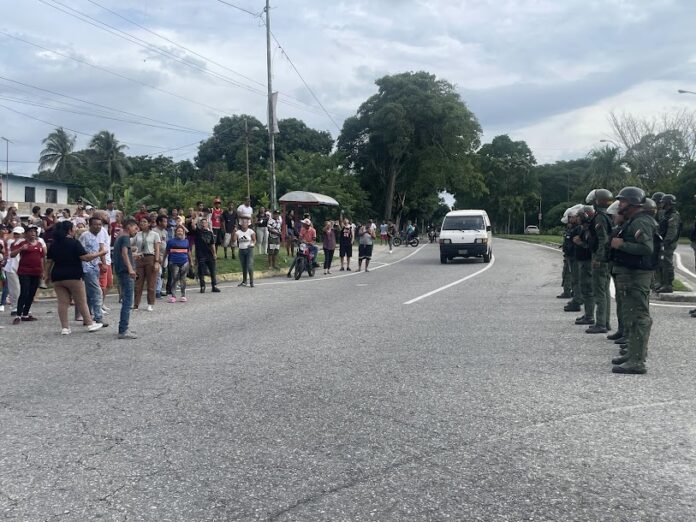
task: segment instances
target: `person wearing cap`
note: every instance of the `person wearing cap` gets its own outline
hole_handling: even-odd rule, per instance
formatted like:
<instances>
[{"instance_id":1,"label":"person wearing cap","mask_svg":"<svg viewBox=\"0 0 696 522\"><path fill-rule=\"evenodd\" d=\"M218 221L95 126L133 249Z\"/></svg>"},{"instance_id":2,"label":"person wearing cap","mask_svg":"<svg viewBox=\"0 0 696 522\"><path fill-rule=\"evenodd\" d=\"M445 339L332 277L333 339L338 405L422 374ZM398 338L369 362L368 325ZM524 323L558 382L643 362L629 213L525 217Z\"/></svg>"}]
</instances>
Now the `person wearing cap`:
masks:
<instances>
[{"instance_id":1,"label":"person wearing cap","mask_svg":"<svg viewBox=\"0 0 696 522\"><path fill-rule=\"evenodd\" d=\"M302 227L300 231L299 236L300 241L306 243L312 252L313 260L313 264L315 268L319 266L317 262L318 252L318 247L316 243L317 234L315 229L312 225L312 223L308 216L302 220Z\"/></svg>"},{"instance_id":2,"label":"person wearing cap","mask_svg":"<svg viewBox=\"0 0 696 522\"><path fill-rule=\"evenodd\" d=\"M652 321L649 309L650 284L656 260L655 241L658 230L658 225L644 206L646 199L645 191L637 187L624 187L619 193L616 199L620 202L619 211L626 221L617 235L611 241L612 272L615 276L617 294L621 293L622 297L621 313L624 331L627 341L624 354L612 359L612 372L622 374L643 374L647 372L645 364Z\"/></svg>"},{"instance_id":3,"label":"person wearing cap","mask_svg":"<svg viewBox=\"0 0 696 522\"><path fill-rule=\"evenodd\" d=\"M222 245L224 241L224 230L222 220L223 209L221 207L221 198L215 198L213 202L213 207L210 214L210 221L212 230L215 240L215 253L217 253L218 246Z\"/></svg>"},{"instance_id":4,"label":"person wearing cap","mask_svg":"<svg viewBox=\"0 0 696 522\"><path fill-rule=\"evenodd\" d=\"M662 285L657 290L658 293L673 293L674 269L674 253L677 247L681 228L681 219L679 213L676 209L677 198L672 194L666 194L662 197L660 206L662 213L659 222L659 232L663 239L663 251L660 260L660 265L657 271L659 275L658 279Z\"/></svg>"},{"instance_id":5,"label":"person wearing cap","mask_svg":"<svg viewBox=\"0 0 696 522\"><path fill-rule=\"evenodd\" d=\"M280 249L281 235L281 229L282 223L279 210L275 209L272 213L272 215L268 220L267 224L268 240L268 265L270 269L279 270L277 263L277 257Z\"/></svg>"},{"instance_id":6,"label":"person wearing cap","mask_svg":"<svg viewBox=\"0 0 696 522\"><path fill-rule=\"evenodd\" d=\"M15 257L21 253L20 260L17 269L17 273L20 284L20 294L17 303L17 316L12 323L16 325L23 321L33 321L38 320L30 314L30 310L44 270L44 260L46 252L42 243L38 241L37 234L38 227L31 225L26 229L24 240L18 240L12 245L11 256Z\"/></svg>"}]
</instances>

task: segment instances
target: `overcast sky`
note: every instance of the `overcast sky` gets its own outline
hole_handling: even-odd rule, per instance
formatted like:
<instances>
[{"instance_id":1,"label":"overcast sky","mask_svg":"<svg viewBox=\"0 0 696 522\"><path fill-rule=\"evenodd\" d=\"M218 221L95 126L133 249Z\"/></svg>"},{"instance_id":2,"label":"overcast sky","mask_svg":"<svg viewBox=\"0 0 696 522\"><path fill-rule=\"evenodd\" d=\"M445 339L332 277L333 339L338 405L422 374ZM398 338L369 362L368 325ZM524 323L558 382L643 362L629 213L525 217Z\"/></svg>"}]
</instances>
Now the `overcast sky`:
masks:
<instances>
[{"instance_id":1,"label":"overcast sky","mask_svg":"<svg viewBox=\"0 0 696 522\"><path fill-rule=\"evenodd\" d=\"M503 133L528 142L540 163L583 156L602 139L611 138L606 115L612 110L651 115L686 107L696 109L696 96L676 94L678 87L696 91L696 2L689 0L372 0L368 1L274 0L271 4L271 26L277 40L331 116L322 111L276 43L273 47L274 90L281 92L278 118L295 117L336 137L343 122L376 90L373 80L384 75L423 69L453 83L484 128L484 141ZM129 147L129 154L156 154L161 151L178 159L194 158L196 145L224 114L248 113L265 122L266 44L262 19L214 0L0 0L0 135L10 139L10 170L22 174L35 173L42 140L58 124L76 131L79 149L86 146L90 135L107 128ZM264 0L229 0L233 4L254 13L262 12ZM91 105L28 87L33 86L104 106ZM0 163L4 172L5 142L0 143ZM111 33L96 26L100 21L109 25ZM116 34L141 42L128 42ZM105 107L131 113L114 113Z\"/></svg>"}]
</instances>

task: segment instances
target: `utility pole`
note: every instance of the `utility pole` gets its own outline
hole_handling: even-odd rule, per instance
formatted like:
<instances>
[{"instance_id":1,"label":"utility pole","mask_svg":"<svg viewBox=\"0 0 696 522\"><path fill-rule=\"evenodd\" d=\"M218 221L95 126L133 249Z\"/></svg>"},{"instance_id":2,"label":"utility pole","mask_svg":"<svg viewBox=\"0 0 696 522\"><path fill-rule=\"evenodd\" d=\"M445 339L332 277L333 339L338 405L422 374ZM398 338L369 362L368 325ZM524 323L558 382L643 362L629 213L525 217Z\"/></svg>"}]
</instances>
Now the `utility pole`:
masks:
<instances>
[{"instance_id":1,"label":"utility pole","mask_svg":"<svg viewBox=\"0 0 696 522\"><path fill-rule=\"evenodd\" d=\"M6 174L8 177L7 179L9 180L9 143L11 143L11 141L5 137L0 137L0 139L5 141L6 143ZM0 178L0 200L3 200L3 180L1 175Z\"/></svg>"},{"instance_id":2,"label":"utility pole","mask_svg":"<svg viewBox=\"0 0 696 522\"><path fill-rule=\"evenodd\" d=\"M247 197L250 198L250 181L249 158L249 139L247 118L244 119L245 137L245 143L246 165L246 169L247 191Z\"/></svg>"},{"instance_id":3,"label":"utility pole","mask_svg":"<svg viewBox=\"0 0 696 522\"><path fill-rule=\"evenodd\" d=\"M270 17L270 0L266 0L265 12L266 24L267 48L267 66L268 106L268 122L269 144L270 173L271 175L271 204L273 210L277 208L276 182L275 159L274 128L274 114L273 103L272 80L271 42Z\"/></svg>"}]
</instances>

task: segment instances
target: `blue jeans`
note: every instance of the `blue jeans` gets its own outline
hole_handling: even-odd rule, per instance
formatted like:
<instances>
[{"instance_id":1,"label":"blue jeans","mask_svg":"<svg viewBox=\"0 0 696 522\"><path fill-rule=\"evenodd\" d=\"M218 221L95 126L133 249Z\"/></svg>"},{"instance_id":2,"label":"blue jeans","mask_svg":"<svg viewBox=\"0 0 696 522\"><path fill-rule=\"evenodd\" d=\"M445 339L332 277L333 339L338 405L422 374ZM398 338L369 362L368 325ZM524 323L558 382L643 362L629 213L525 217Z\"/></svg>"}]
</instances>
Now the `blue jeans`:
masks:
<instances>
[{"instance_id":1,"label":"blue jeans","mask_svg":"<svg viewBox=\"0 0 696 522\"><path fill-rule=\"evenodd\" d=\"M121 297L122 301L118 333L121 334L125 333L128 329L131 309L133 305L134 281L127 272L122 272L118 274L119 283L121 290Z\"/></svg>"},{"instance_id":2,"label":"blue jeans","mask_svg":"<svg viewBox=\"0 0 696 522\"><path fill-rule=\"evenodd\" d=\"M90 271L84 273L84 281L88 307L95 323L96 322L102 323L102 310L103 296L101 288L99 284L99 271Z\"/></svg>"},{"instance_id":3,"label":"blue jeans","mask_svg":"<svg viewBox=\"0 0 696 522\"><path fill-rule=\"evenodd\" d=\"M4 306L6 304L7 298L9 292L9 288L8 281L5 279L3 282L2 294L0 298L0 305Z\"/></svg>"}]
</instances>

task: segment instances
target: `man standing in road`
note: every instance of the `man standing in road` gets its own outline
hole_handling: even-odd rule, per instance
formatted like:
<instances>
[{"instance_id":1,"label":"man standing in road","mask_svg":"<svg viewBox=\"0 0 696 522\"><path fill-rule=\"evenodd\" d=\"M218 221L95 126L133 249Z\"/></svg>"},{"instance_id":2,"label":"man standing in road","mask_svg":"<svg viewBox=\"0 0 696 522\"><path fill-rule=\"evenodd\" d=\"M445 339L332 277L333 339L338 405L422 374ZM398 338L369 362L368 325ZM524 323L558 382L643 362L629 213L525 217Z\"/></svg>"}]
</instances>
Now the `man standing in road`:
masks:
<instances>
[{"instance_id":1,"label":"man standing in road","mask_svg":"<svg viewBox=\"0 0 696 522\"><path fill-rule=\"evenodd\" d=\"M122 303L121 307L118 334L118 339L137 339L136 335L129 331L129 322L130 312L133 304L134 284L136 277L131 246L131 238L135 237L138 231L138 227L137 222L133 219L129 219L124 224L122 234L115 240L113 255L113 265L118 278L121 293Z\"/></svg>"},{"instance_id":2,"label":"man standing in road","mask_svg":"<svg viewBox=\"0 0 696 522\"><path fill-rule=\"evenodd\" d=\"M610 303L611 298L609 292L610 275L608 267L609 255L609 239L612 229L611 221L606 211L613 198L612 193L605 189L598 189L592 191L588 196L586 203L594 205L595 213L588 226L590 249L592 253L591 265L592 269L592 287L596 307L595 312L596 316L595 323L587 329L585 333L592 334L606 333L609 331Z\"/></svg>"},{"instance_id":3,"label":"man standing in road","mask_svg":"<svg viewBox=\"0 0 696 522\"><path fill-rule=\"evenodd\" d=\"M619 211L627 220L620 233L611 240L611 258L613 262L612 272L616 277L616 291L622 295L622 310L623 322L629 333L626 355L612 359L612 372L623 374L646 374L645 362L647 355L647 349L652 323L649 308L650 285L654 266L654 238L657 231L657 224L650 214L643 207L646 201L645 191L636 187L624 187L616 198L620 203Z\"/></svg>"},{"instance_id":4,"label":"man standing in road","mask_svg":"<svg viewBox=\"0 0 696 522\"><path fill-rule=\"evenodd\" d=\"M675 207L677 202L675 196L671 194L665 194L661 200L662 214L659 224L659 232L663 239L663 252L661 257L660 266L658 270L660 275L659 279L662 286L656 290L659 293L673 293L674 267L674 253L676 249L681 229L680 222L680 217Z\"/></svg>"},{"instance_id":5,"label":"man standing in road","mask_svg":"<svg viewBox=\"0 0 696 522\"><path fill-rule=\"evenodd\" d=\"M107 326L109 325L104 323L102 318L103 314L102 306L103 302L103 293L99 282L100 276L100 264L104 262L104 256L94 258L90 261L82 261L83 269L83 276L86 293L88 307L94 322ZM80 236L79 240L87 254L91 254L104 251L109 250L109 244L100 240L102 229L102 222L100 218L94 216L89 219L89 228ZM89 318L82 318L86 320Z\"/></svg>"},{"instance_id":6,"label":"man standing in road","mask_svg":"<svg viewBox=\"0 0 696 522\"><path fill-rule=\"evenodd\" d=\"M211 278L212 292L217 293L221 291L217 286L216 271L215 238L209 227L207 219L203 218L194 224L196 262L198 269L198 273L200 288L200 293L204 293L206 288L205 281L205 267L207 267Z\"/></svg>"}]
</instances>

